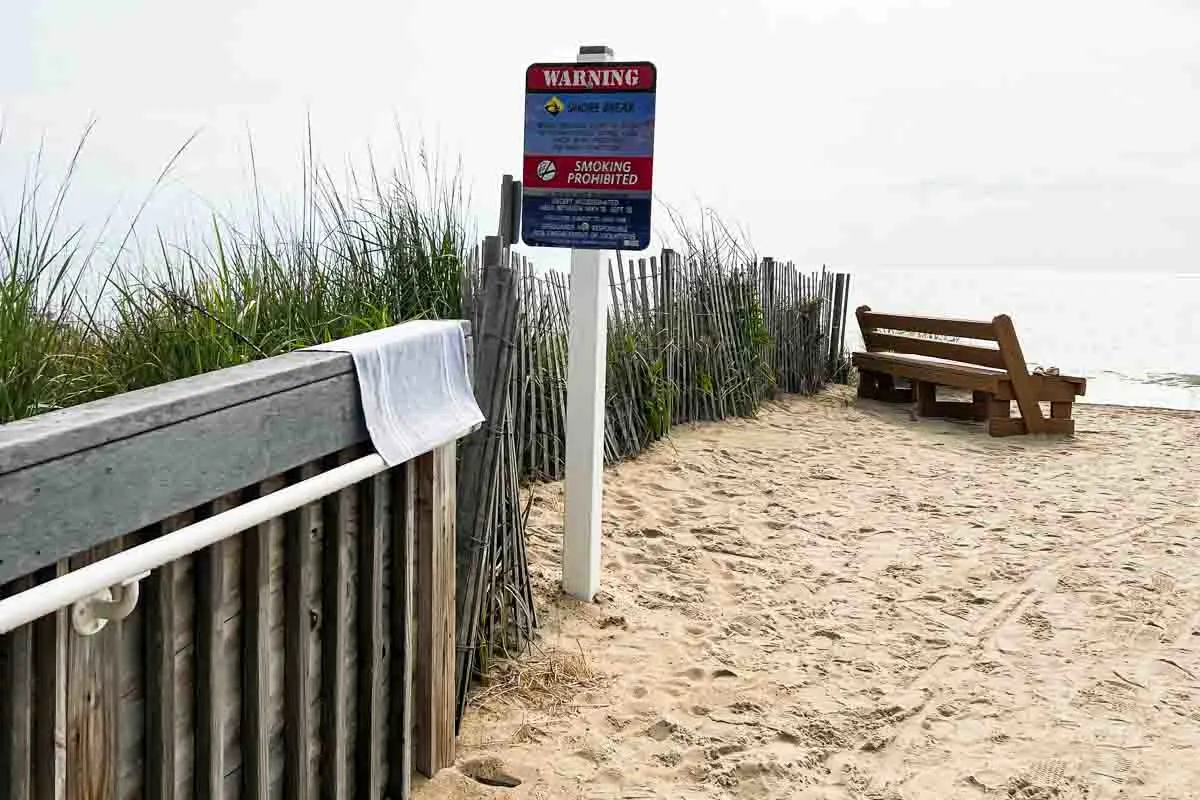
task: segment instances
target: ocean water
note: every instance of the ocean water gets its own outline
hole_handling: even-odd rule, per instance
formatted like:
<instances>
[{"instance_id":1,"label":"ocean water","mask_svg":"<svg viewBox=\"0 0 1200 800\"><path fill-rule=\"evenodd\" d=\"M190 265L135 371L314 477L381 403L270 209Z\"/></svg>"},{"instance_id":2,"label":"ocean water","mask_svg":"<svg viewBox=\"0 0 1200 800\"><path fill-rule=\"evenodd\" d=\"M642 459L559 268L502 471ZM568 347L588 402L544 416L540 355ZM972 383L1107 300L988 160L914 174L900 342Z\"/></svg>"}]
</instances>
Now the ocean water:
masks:
<instances>
[{"instance_id":1,"label":"ocean water","mask_svg":"<svg viewBox=\"0 0 1200 800\"><path fill-rule=\"evenodd\" d=\"M1063 373L1088 377L1087 395L1080 402L1145 407L1200 410L1200 275L1177 275L1147 272L1137 274L975 269L868 269L852 272L847 347L857 349L863 345L852 310L864 304L877 311L984 319L1006 312L1013 320L1027 360L1033 366L1058 367Z\"/></svg>"}]
</instances>

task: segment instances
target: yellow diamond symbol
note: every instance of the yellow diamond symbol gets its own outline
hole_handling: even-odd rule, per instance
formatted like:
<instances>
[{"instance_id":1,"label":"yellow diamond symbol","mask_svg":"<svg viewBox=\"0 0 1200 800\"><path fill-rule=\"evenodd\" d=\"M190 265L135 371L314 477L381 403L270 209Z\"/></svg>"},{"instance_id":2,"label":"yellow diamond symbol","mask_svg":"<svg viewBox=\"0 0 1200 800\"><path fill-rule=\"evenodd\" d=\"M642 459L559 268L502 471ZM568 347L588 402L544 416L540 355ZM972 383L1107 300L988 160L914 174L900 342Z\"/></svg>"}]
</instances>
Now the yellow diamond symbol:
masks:
<instances>
[{"instance_id":1,"label":"yellow diamond symbol","mask_svg":"<svg viewBox=\"0 0 1200 800\"><path fill-rule=\"evenodd\" d=\"M552 115L556 115L563 111L565 107L562 101L556 96L552 96L544 105L545 110Z\"/></svg>"}]
</instances>

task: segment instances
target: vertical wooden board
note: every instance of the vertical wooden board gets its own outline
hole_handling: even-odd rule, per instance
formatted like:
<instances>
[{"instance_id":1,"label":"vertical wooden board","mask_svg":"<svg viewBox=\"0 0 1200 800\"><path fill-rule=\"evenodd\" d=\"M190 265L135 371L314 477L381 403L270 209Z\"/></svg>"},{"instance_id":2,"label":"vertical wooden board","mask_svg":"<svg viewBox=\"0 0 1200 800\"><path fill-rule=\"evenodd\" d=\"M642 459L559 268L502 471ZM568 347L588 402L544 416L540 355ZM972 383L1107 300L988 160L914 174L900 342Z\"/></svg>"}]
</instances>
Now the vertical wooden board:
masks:
<instances>
[{"instance_id":1,"label":"vertical wooden board","mask_svg":"<svg viewBox=\"0 0 1200 800\"><path fill-rule=\"evenodd\" d=\"M328 622L324 605L325 563L324 554L331 535L325 528L324 502L313 503L308 554L308 595L306 599L309 622L304 630L308 638L307 687L308 710L307 714L308 736L309 778L314 796L320 795L324 744L322 740L323 711L326 700L323 691L325 685L323 644ZM324 469L324 464L316 464L318 473Z\"/></svg>"},{"instance_id":2,"label":"vertical wooden board","mask_svg":"<svg viewBox=\"0 0 1200 800\"><path fill-rule=\"evenodd\" d=\"M356 782L355 797L380 799L386 789L382 772L383 760L386 755L383 722L387 711L382 704L385 675L384 648L383 553L387 522L388 477L385 473L365 481L360 488L360 504L362 519L359 534L361 544L358 577L357 627L359 640L357 696L358 713L356 717L358 746L350 750L356 760L355 778Z\"/></svg>"},{"instance_id":3,"label":"vertical wooden board","mask_svg":"<svg viewBox=\"0 0 1200 800\"><path fill-rule=\"evenodd\" d=\"M120 770L117 723L119 695L121 636L120 622L109 622L103 630L91 636L81 636L72 628L68 634L66 796L68 800L114 800L117 796L117 776ZM116 541L71 558L71 569L78 569L120 551L121 543Z\"/></svg>"},{"instance_id":4,"label":"vertical wooden board","mask_svg":"<svg viewBox=\"0 0 1200 800\"><path fill-rule=\"evenodd\" d=\"M417 770L429 777L453 763L454 753L455 644L454 637L455 585L454 567L455 447L453 443L416 458L417 479L416 570L416 662L414 684Z\"/></svg>"},{"instance_id":5,"label":"vertical wooden board","mask_svg":"<svg viewBox=\"0 0 1200 800\"><path fill-rule=\"evenodd\" d=\"M176 798L187 800L194 797L195 751L195 678L196 674L195 617L196 592L195 581L196 556L188 556L173 563L175 584L175 666L176 682L175 686Z\"/></svg>"},{"instance_id":6,"label":"vertical wooden board","mask_svg":"<svg viewBox=\"0 0 1200 800\"><path fill-rule=\"evenodd\" d=\"M347 632L346 618L347 556L345 543L351 536L351 507L355 490L345 489L325 498L322 503L324 536L322 558L323 582L321 644L322 666L322 687L320 797L330 800L340 800L347 796L347 716L346 711L347 675L346 654ZM329 468L346 461L340 457L328 463Z\"/></svg>"},{"instance_id":7,"label":"vertical wooden board","mask_svg":"<svg viewBox=\"0 0 1200 800\"><path fill-rule=\"evenodd\" d=\"M377 751L382 787L375 796L379 798L392 798L390 775L391 761L400 757L392 748L392 699L398 682L403 678L397 666L400 647L394 640L392 627L393 605L400 593L395 583L395 566L397 559L391 535L395 525L394 512L394 469L378 476L379 486L377 490L382 493L383 521L383 536L379 549L382 578L381 606L378 612L380 623L380 673L379 694L375 711L378 716L378 741L373 745Z\"/></svg>"},{"instance_id":8,"label":"vertical wooden board","mask_svg":"<svg viewBox=\"0 0 1200 800\"><path fill-rule=\"evenodd\" d=\"M145 666L146 605L139 597L139 601L129 616L120 622L120 671L121 681L118 689L117 725L120 768L118 774L118 797L134 800L145 796L144 750L148 743L145 738L145 716L147 676ZM156 534L159 529L155 527L126 538L132 543L141 542Z\"/></svg>"},{"instance_id":9,"label":"vertical wooden board","mask_svg":"<svg viewBox=\"0 0 1200 800\"><path fill-rule=\"evenodd\" d=\"M411 781L415 763L414 741L416 712L414 690L416 655L416 610L415 594L416 572L416 494L417 470L413 461L390 470L392 498L390 549L392 556L392 591L389 626L393 645L390 669L390 730L388 774L390 797L407 800L411 797Z\"/></svg>"},{"instance_id":10,"label":"vertical wooden board","mask_svg":"<svg viewBox=\"0 0 1200 800\"><path fill-rule=\"evenodd\" d=\"M223 617L226 582L228 541L217 543L197 553L194 562L196 602L195 611L195 762L194 772L195 793L198 798L216 798L225 796L225 728L226 706L229 697ZM234 505L228 498L213 503L207 512L212 515L218 514Z\"/></svg>"},{"instance_id":11,"label":"vertical wooden board","mask_svg":"<svg viewBox=\"0 0 1200 800\"><path fill-rule=\"evenodd\" d=\"M310 703L312 688L309 675L312 657L312 629L315 625L311 601L313 539L319 522L319 506L309 504L285 515L284 572L284 762L284 797L307 800L313 796ZM289 483L312 478L317 472L315 465L306 465L289 477Z\"/></svg>"},{"instance_id":12,"label":"vertical wooden board","mask_svg":"<svg viewBox=\"0 0 1200 800\"><path fill-rule=\"evenodd\" d=\"M363 517L361 487L350 487L342 492L347 514L344 532L340 544L343 551L343 570L344 578L341 589L343 599L342 622L344 630L342 660L344 672L340 704L344 715L344 734L343 767L346 777L343 784L349 797L354 797L354 775L357 760L356 751L359 745L358 728L354 722L360 714L358 686L359 665L361 657L358 623L358 594L357 588L360 578L360 534ZM355 449L348 454L347 461L367 455L367 450Z\"/></svg>"},{"instance_id":13,"label":"vertical wooden board","mask_svg":"<svg viewBox=\"0 0 1200 800\"><path fill-rule=\"evenodd\" d=\"M32 765L33 799L38 800L57 800L65 796L66 766L66 704L68 611L63 609L34 622L34 684L32 737L34 752L38 754ZM40 570L36 582L44 582L65 574L70 566L67 561L63 561Z\"/></svg>"},{"instance_id":14,"label":"vertical wooden board","mask_svg":"<svg viewBox=\"0 0 1200 800\"><path fill-rule=\"evenodd\" d=\"M242 796L242 768L243 764L242 731L244 687L243 618L242 614L243 538L237 536L226 540L220 545L224 562L222 570L222 592L219 607L219 664L222 675L220 679L223 703L220 710L223 777L222 795L225 800L239 800ZM241 502L240 497L227 505L231 508Z\"/></svg>"},{"instance_id":15,"label":"vertical wooden board","mask_svg":"<svg viewBox=\"0 0 1200 800\"><path fill-rule=\"evenodd\" d=\"M0 777L1 785L10 789L14 798L29 797L33 787L33 764L37 754L34 748L33 729L34 687L34 627L27 625L0 636ZM34 587L34 578L26 576L5 586L0 596L9 597Z\"/></svg>"},{"instance_id":16,"label":"vertical wooden board","mask_svg":"<svg viewBox=\"0 0 1200 800\"><path fill-rule=\"evenodd\" d=\"M144 768L144 789L146 797L174 797L177 783L177 636L176 632L177 578L177 562L171 562L157 569L144 581L140 603L144 617L144 627L142 660L145 677L144 727L145 731ZM157 527L159 536L190 524L193 516L185 514L166 521Z\"/></svg>"},{"instance_id":17,"label":"vertical wooden board","mask_svg":"<svg viewBox=\"0 0 1200 800\"><path fill-rule=\"evenodd\" d=\"M286 757L285 717L287 640L285 628L286 610L286 554L287 520L286 515L269 526L270 584L267 611L268 623L267 630L269 659L267 721L268 725L269 775L269 795L273 798L284 798Z\"/></svg>"},{"instance_id":18,"label":"vertical wooden board","mask_svg":"<svg viewBox=\"0 0 1200 800\"><path fill-rule=\"evenodd\" d=\"M257 800L270 796L270 736L271 675L270 608L272 589L272 541L276 530L282 527L283 519L275 519L245 532L241 535L242 567L241 575L243 606L242 642L243 664L241 704L242 796L250 800ZM260 497L270 494L286 485L282 476L263 481L254 493Z\"/></svg>"}]
</instances>

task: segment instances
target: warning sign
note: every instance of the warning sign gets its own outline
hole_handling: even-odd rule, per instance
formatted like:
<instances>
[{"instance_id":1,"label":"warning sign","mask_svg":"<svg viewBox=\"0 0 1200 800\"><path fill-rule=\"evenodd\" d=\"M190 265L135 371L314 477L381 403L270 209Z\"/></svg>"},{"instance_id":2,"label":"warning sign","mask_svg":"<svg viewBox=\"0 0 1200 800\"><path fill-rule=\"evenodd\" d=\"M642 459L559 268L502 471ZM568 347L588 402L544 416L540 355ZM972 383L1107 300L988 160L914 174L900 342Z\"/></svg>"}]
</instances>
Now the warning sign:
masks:
<instances>
[{"instance_id":1,"label":"warning sign","mask_svg":"<svg viewBox=\"0 0 1200 800\"><path fill-rule=\"evenodd\" d=\"M649 62L611 63L533 64L527 71L523 185L522 238L528 245L599 249L640 250L649 246L657 69Z\"/></svg>"}]
</instances>

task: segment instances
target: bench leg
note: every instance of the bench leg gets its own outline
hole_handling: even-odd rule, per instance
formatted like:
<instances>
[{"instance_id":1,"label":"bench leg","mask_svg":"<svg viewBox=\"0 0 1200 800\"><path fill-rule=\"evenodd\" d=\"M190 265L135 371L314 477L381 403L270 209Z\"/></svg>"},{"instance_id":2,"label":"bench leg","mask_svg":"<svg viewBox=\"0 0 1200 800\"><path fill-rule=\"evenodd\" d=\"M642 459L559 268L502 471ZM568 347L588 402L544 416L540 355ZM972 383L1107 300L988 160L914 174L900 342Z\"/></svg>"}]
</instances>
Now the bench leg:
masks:
<instances>
[{"instance_id":1,"label":"bench leg","mask_svg":"<svg viewBox=\"0 0 1200 800\"><path fill-rule=\"evenodd\" d=\"M1011 401L998 400L989 394L987 424L989 434L994 437L998 437L1025 434L1024 420L1011 417Z\"/></svg>"},{"instance_id":2,"label":"bench leg","mask_svg":"<svg viewBox=\"0 0 1200 800\"><path fill-rule=\"evenodd\" d=\"M1010 417L1010 404L1003 401L992 401L993 409L988 419L988 431L993 436L1006 436L1027 434L1028 430L1025 420L1021 417ZM1054 401L1051 405L1051 418L1042 421L1047 434L1074 435L1075 423L1071 417L1071 403Z\"/></svg>"},{"instance_id":3,"label":"bench leg","mask_svg":"<svg viewBox=\"0 0 1200 800\"><path fill-rule=\"evenodd\" d=\"M980 391L973 391L972 416L975 420L983 421L988 419L991 414L991 404L993 397L991 393Z\"/></svg>"},{"instance_id":4,"label":"bench leg","mask_svg":"<svg viewBox=\"0 0 1200 800\"><path fill-rule=\"evenodd\" d=\"M1056 401L1051 403L1051 419L1071 419L1073 403L1069 402Z\"/></svg>"},{"instance_id":5,"label":"bench leg","mask_svg":"<svg viewBox=\"0 0 1200 800\"><path fill-rule=\"evenodd\" d=\"M913 385L915 398L914 405L914 412L919 417L926 417L935 416L937 404L936 395L936 384L914 381Z\"/></svg>"},{"instance_id":6,"label":"bench leg","mask_svg":"<svg viewBox=\"0 0 1200 800\"><path fill-rule=\"evenodd\" d=\"M882 373L876 375L876 390L875 399L887 402L893 402L892 396L895 391L895 384L893 375Z\"/></svg>"},{"instance_id":7,"label":"bench leg","mask_svg":"<svg viewBox=\"0 0 1200 800\"><path fill-rule=\"evenodd\" d=\"M878 390L878 374L860 370L857 396L861 399L873 399L877 396Z\"/></svg>"},{"instance_id":8,"label":"bench leg","mask_svg":"<svg viewBox=\"0 0 1200 800\"><path fill-rule=\"evenodd\" d=\"M1051 419L1046 422L1049 433L1068 435L1075 435L1075 423L1072 417L1073 402L1053 401L1051 405Z\"/></svg>"},{"instance_id":9,"label":"bench leg","mask_svg":"<svg viewBox=\"0 0 1200 800\"><path fill-rule=\"evenodd\" d=\"M911 403L914 399L914 391L911 389L905 389L897 388L895 384L895 378L891 375L886 374L878 376L880 377L878 389L878 399L890 403Z\"/></svg>"}]
</instances>

